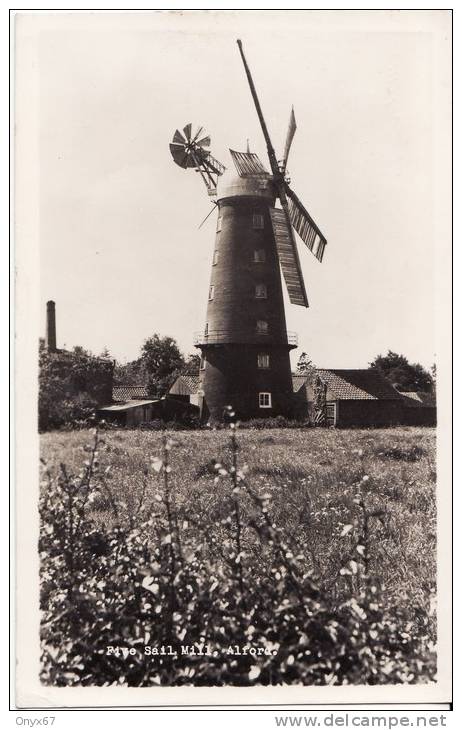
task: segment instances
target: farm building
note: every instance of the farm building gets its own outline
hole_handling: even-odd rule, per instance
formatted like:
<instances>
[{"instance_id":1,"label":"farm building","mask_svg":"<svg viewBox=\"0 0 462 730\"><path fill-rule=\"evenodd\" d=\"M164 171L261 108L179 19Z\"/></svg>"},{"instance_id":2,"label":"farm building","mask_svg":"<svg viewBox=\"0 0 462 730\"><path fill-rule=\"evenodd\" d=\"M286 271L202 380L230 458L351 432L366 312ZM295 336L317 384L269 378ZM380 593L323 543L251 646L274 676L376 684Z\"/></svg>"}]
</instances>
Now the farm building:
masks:
<instances>
[{"instance_id":1,"label":"farm building","mask_svg":"<svg viewBox=\"0 0 462 730\"><path fill-rule=\"evenodd\" d=\"M407 417L406 424L410 423L413 425L436 425L436 397L434 393L420 391L416 392L403 392L401 394L405 400L405 410Z\"/></svg>"},{"instance_id":2,"label":"farm building","mask_svg":"<svg viewBox=\"0 0 462 730\"><path fill-rule=\"evenodd\" d=\"M170 396L159 398L153 398L149 396L148 391L145 385L121 384L113 386L112 392L112 401L98 410L97 414L102 419L125 426L132 426L156 420L171 421L185 421L197 415L198 411L197 407L187 401L182 401Z\"/></svg>"},{"instance_id":3,"label":"farm building","mask_svg":"<svg viewBox=\"0 0 462 730\"><path fill-rule=\"evenodd\" d=\"M179 400L199 406L199 383L200 379L199 375L180 375L175 381L170 389L169 394Z\"/></svg>"},{"instance_id":4,"label":"farm building","mask_svg":"<svg viewBox=\"0 0 462 730\"><path fill-rule=\"evenodd\" d=\"M309 419L316 425L324 425L342 427L357 427L403 425L434 425L436 421L436 405L434 395L426 393L400 393L379 371L372 369L317 369L310 376L296 374L292 375L293 393L293 415L302 420ZM170 395L190 403L197 403L199 387L199 376L179 376L170 390Z\"/></svg>"},{"instance_id":5,"label":"farm building","mask_svg":"<svg viewBox=\"0 0 462 730\"><path fill-rule=\"evenodd\" d=\"M98 410L97 415L104 420L126 426L130 426L137 425L144 422L148 422L161 417L160 412L160 400L137 400L131 399L129 400L116 402L105 405Z\"/></svg>"},{"instance_id":6,"label":"farm building","mask_svg":"<svg viewBox=\"0 0 462 730\"><path fill-rule=\"evenodd\" d=\"M313 404L315 422L341 427L407 425L433 425L436 421L436 406L425 406L419 400L402 394L377 370L371 368L367 369L317 369L314 377L306 380L305 385L298 381L299 389L294 389L297 400Z\"/></svg>"}]
</instances>

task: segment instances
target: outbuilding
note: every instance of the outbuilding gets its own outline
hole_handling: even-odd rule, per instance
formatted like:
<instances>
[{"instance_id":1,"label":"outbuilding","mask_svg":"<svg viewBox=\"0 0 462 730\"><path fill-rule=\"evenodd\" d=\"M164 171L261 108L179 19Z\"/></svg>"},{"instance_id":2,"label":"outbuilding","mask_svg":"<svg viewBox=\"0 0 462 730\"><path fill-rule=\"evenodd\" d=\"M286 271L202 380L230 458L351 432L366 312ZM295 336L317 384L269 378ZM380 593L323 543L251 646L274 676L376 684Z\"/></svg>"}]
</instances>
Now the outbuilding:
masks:
<instances>
[{"instance_id":1,"label":"outbuilding","mask_svg":"<svg viewBox=\"0 0 462 730\"><path fill-rule=\"evenodd\" d=\"M306 378L296 393L299 403L306 399L306 409L312 412L315 425L324 425L342 427L381 427L395 425L434 425L436 421L436 404L424 406L423 401L400 392L376 369L316 369L311 377Z\"/></svg>"}]
</instances>

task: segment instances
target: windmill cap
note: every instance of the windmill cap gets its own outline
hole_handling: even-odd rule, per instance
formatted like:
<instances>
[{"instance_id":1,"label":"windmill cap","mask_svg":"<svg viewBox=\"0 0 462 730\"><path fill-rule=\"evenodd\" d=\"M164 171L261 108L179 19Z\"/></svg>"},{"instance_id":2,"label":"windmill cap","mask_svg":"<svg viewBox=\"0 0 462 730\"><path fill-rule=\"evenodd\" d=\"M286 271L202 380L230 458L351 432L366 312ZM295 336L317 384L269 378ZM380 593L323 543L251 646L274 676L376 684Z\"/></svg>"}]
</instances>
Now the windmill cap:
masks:
<instances>
[{"instance_id":1,"label":"windmill cap","mask_svg":"<svg viewBox=\"0 0 462 730\"><path fill-rule=\"evenodd\" d=\"M236 197L241 197L262 198L273 201L275 197L275 192L271 176L265 176L259 175L242 177L231 171L227 170L218 180L217 191L217 200Z\"/></svg>"}]
</instances>

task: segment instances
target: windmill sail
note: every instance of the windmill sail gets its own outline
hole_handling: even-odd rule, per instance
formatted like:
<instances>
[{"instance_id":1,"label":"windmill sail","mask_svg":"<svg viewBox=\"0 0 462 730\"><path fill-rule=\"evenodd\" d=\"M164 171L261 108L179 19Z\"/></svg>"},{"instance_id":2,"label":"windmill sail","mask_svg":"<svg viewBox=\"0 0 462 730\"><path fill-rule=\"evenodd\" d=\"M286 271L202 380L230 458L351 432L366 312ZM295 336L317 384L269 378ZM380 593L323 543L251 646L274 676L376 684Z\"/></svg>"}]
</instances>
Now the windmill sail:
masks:
<instances>
[{"instance_id":1,"label":"windmill sail","mask_svg":"<svg viewBox=\"0 0 462 730\"><path fill-rule=\"evenodd\" d=\"M257 175L268 176L269 174L255 153L245 152L238 152L230 149L230 153L234 164L240 177L254 176Z\"/></svg>"},{"instance_id":2,"label":"windmill sail","mask_svg":"<svg viewBox=\"0 0 462 730\"><path fill-rule=\"evenodd\" d=\"M283 157L282 164L283 171L285 170L290 149L296 129L297 129L293 107L292 107L286 139Z\"/></svg>"},{"instance_id":3,"label":"windmill sail","mask_svg":"<svg viewBox=\"0 0 462 730\"><path fill-rule=\"evenodd\" d=\"M325 247L328 242L301 202L294 192L286 184L286 191L289 198L288 204L290 220L295 229L309 249L313 252L317 259L321 262L323 257Z\"/></svg>"},{"instance_id":4,"label":"windmill sail","mask_svg":"<svg viewBox=\"0 0 462 730\"><path fill-rule=\"evenodd\" d=\"M308 307L308 301L304 284L303 278L292 232L289 228L284 211L277 208L271 208L270 212L274 235L275 237L278 256L291 303L294 304Z\"/></svg>"}]
</instances>

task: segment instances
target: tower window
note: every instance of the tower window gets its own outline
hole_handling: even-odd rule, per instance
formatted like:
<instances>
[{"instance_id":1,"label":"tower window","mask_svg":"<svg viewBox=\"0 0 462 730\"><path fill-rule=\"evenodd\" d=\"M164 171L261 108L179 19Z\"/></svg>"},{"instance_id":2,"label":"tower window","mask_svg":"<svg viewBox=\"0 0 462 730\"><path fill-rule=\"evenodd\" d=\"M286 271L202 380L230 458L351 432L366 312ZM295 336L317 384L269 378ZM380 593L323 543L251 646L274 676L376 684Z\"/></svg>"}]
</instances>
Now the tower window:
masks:
<instances>
[{"instance_id":1,"label":"tower window","mask_svg":"<svg viewBox=\"0 0 462 730\"><path fill-rule=\"evenodd\" d=\"M257 362L259 370L260 369L268 369L270 366L270 358L269 354L265 353L259 353L257 357Z\"/></svg>"},{"instance_id":2,"label":"tower window","mask_svg":"<svg viewBox=\"0 0 462 730\"><path fill-rule=\"evenodd\" d=\"M204 335L207 336L208 336L209 330L209 326L207 321L205 325Z\"/></svg>"},{"instance_id":3,"label":"tower window","mask_svg":"<svg viewBox=\"0 0 462 730\"><path fill-rule=\"evenodd\" d=\"M265 284L257 284L255 287L255 298L262 299L266 299L267 297L267 288Z\"/></svg>"},{"instance_id":4,"label":"tower window","mask_svg":"<svg viewBox=\"0 0 462 730\"><path fill-rule=\"evenodd\" d=\"M218 262L219 254L218 250L215 250L213 256L213 265L216 265Z\"/></svg>"},{"instance_id":5,"label":"tower window","mask_svg":"<svg viewBox=\"0 0 462 730\"><path fill-rule=\"evenodd\" d=\"M264 218L263 214L258 213L254 213L253 216L252 226L254 230L259 230L264 228Z\"/></svg>"},{"instance_id":6,"label":"tower window","mask_svg":"<svg viewBox=\"0 0 462 730\"><path fill-rule=\"evenodd\" d=\"M259 392L259 407L262 408L270 408L272 407L271 398L271 393L269 392Z\"/></svg>"},{"instance_id":7,"label":"tower window","mask_svg":"<svg viewBox=\"0 0 462 730\"><path fill-rule=\"evenodd\" d=\"M253 255L253 261L256 263L262 263L266 261L266 253L264 249L255 249Z\"/></svg>"},{"instance_id":8,"label":"tower window","mask_svg":"<svg viewBox=\"0 0 462 730\"><path fill-rule=\"evenodd\" d=\"M220 232L222 227L222 216L220 215L217 220L217 225L216 232Z\"/></svg>"},{"instance_id":9,"label":"tower window","mask_svg":"<svg viewBox=\"0 0 462 730\"><path fill-rule=\"evenodd\" d=\"M202 356L200 362L200 370L205 370L206 364L206 360L205 356Z\"/></svg>"},{"instance_id":10,"label":"tower window","mask_svg":"<svg viewBox=\"0 0 462 730\"><path fill-rule=\"evenodd\" d=\"M209 301L213 300L214 298L214 287L212 284L209 289Z\"/></svg>"},{"instance_id":11,"label":"tower window","mask_svg":"<svg viewBox=\"0 0 462 730\"><path fill-rule=\"evenodd\" d=\"M256 329L258 334L267 334L269 329L268 324L268 322L260 320L257 321Z\"/></svg>"}]
</instances>

